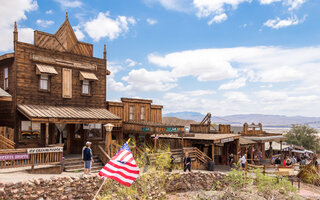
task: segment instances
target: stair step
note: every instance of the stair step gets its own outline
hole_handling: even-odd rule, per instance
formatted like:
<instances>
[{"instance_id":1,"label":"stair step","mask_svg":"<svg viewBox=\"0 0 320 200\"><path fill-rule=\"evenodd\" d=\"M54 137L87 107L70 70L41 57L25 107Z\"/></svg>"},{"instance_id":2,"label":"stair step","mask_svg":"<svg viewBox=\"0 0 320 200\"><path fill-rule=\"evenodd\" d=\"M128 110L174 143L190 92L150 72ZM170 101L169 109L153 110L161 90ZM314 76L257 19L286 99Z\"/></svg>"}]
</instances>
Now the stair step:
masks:
<instances>
[{"instance_id":1,"label":"stair step","mask_svg":"<svg viewBox=\"0 0 320 200\"><path fill-rule=\"evenodd\" d=\"M70 165L81 163L83 163L83 160L81 159L77 160L70 160L72 161L68 160L64 160L64 164L65 166ZM100 159L96 158L95 157L94 162L100 162Z\"/></svg>"},{"instance_id":2,"label":"stair step","mask_svg":"<svg viewBox=\"0 0 320 200\"><path fill-rule=\"evenodd\" d=\"M69 169L80 168L84 167L84 163L80 163L80 164L65 166L64 167L65 169ZM97 163L95 163L91 166L93 167L98 166L103 166L103 163L101 162Z\"/></svg>"}]
</instances>

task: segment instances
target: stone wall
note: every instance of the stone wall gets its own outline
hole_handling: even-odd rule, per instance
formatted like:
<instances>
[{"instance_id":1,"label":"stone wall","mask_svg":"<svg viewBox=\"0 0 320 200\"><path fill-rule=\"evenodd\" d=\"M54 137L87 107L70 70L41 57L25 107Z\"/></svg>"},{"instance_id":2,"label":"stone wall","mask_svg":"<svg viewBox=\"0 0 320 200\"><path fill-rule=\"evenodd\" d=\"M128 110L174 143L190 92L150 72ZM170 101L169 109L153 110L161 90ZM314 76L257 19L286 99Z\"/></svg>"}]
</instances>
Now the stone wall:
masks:
<instances>
[{"instance_id":1,"label":"stone wall","mask_svg":"<svg viewBox=\"0 0 320 200\"><path fill-rule=\"evenodd\" d=\"M20 200L24 199L37 200L54 200L58 199L63 200L76 199L91 200L100 186L103 181L103 179L95 175L91 176L75 177L58 177L60 178L53 177L50 179L35 179L28 181L24 182L12 183L8 183L4 184L0 182L0 200Z\"/></svg>"},{"instance_id":2,"label":"stone wall","mask_svg":"<svg viewBox=\"0 0 320 200\"><path fill-rule=\"evenodd\" d=\"M0 200L4 199L7 200L20 200L24 199L37 200L54 200L58 199L63 200L76 199L91 200L94 196L103 181L103 179L96 175L91 176L73 177L53 177L49 179L34 179L26 182L10 183L4 184L0 182ZM180 173L173 173L175 178L169 181L164 193L183 192L191 191L208 190L217 187L217 182L220 182L219 186L223 188L223 180L225 175L219 172L210 172L202 171L204 172ZM153 199L157 199L160 192L156 190L156 186L152 186L150 192Z\"/></svg>"}]
</instances>

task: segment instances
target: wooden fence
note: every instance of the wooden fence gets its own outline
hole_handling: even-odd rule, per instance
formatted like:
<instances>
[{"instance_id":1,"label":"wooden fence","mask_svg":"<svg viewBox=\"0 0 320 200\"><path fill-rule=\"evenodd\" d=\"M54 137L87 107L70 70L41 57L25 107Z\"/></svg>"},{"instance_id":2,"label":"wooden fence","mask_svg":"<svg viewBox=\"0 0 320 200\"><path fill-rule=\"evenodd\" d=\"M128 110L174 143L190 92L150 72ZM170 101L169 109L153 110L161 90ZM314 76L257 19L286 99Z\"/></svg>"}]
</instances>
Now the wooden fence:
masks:
<instances>
[{"instance_id":1,"label":"wooden fence","mask_svg":"<svg viewBox=\"0 0 320 200\"><path fill-rule=\"evenodd\" d=\"M62 160L63 152L55 152L35 153L29 154L27 153L27 149L3 149L5 150L0 150L0 169L22 167L41 165L50 165L61 164Z\"/></svg>"}]
</instances>

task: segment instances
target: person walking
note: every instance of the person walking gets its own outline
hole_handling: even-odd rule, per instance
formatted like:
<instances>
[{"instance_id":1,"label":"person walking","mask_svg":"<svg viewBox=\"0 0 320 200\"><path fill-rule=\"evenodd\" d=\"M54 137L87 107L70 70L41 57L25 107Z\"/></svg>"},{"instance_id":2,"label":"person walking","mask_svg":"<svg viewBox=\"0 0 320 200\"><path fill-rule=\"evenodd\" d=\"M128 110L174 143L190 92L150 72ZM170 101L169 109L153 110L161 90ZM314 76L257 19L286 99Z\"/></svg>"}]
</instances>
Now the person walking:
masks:
<instances>
[{"instance_id":1,"label":"person walking","mask_svg":"<svg viewBox=\"0 0 320 200\"><path fill-rule=\"evenodd\" d=\"M247 161L246 157L247 159L247 154L245 154L241 157L240 161L242 169L245 169L245 165Z\"/></svg>"},{"instance_id":2,"label":"person walking","mask_svg":"<svg viewBox=\"0 0 320 200\"><path fill-rule=\"evenodd\" d=\"M228 158L230 168L232 168L233 162L234 160L232 152L229 156L229 160Z\"/></svg>"},{"instance_id":3,"label":"person walking","mask_svg":"<svg viewBox=\"0 0 320 200\"><path fill-rule=\"evenodd\" d=\"M172 172L175 158L174 157L171 152L170 154L170 165L169 172Z\"/></svg>"},{"instance_id":4,"label":"person walking","mask_svg":"<svg viewBox=\"0 0 320 200\"><path fill-rule=\"evenodd\" d=\"M91 145L92 143L88 141L87 141L85 146L83 148L82 155L84 163L84 174L89 174L91 169L91 166L94 161L93 158L92 150L91 149Z\"/></svg>"},{"instance_id":5,"label":"person walking","mask_svg":"<svg viewBox=\"0 0 320 200\"><path fill-rule=\"evenodd\" d=\"M184 164L184 171L185 173L188 168L189 172L191 172L191 158L189 157L189 153L187 152L185 153Z\"/></svg>"}]
</instances>

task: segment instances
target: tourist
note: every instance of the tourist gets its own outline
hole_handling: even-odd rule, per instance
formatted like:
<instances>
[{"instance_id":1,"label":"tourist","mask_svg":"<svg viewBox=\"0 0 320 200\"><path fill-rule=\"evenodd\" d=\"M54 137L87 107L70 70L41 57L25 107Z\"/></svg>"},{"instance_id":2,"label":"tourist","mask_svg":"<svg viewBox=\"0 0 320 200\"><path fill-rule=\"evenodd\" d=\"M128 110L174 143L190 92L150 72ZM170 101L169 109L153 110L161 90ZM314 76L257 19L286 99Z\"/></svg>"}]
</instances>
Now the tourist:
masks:
<instances>
[{"instance_id":1,"label":"tourist","mask_svg":"<svg viewBox=\"0 0 320 200\"><path fill-rule=\"evenodd\" d=\"M145 166L144 167L144 172L145 174L148 170L150 163L149 157L148 154L150 152L149 148L146 148L146 151L144 153Z\"/></svg>"},{"instance_id":2,"label":"tourist","mask_svg":"<svg viewBox=\"0 0 320 200\"><path fill-rule=\"evenodd\" d=\"M283 166L286 167L286 156L283 161Z\"/></svg>"},{"instance_id":3,"label":"tourist","mask_svg":"<svg viewBox=\"0 0 320 200\"><path fill-rule=\"evenodd\" d=\"M275 164L276 166L281 165L281 161L280 156L276 156L278 157L275 159Z\"/></svg>"},{"instance_id":4,"label":"tourist","mask_svg":"<svg viewBox=\"0 0 320 200\"><path fill-rule=\"evenodd\" d=\"M232 152L229 156L229 160L228 158L230 168L232 168L233 162L234 160Z\"/></svg>"},{"instance_id":5,"label":"tourist","mask_svg":"<svg viewBox=\"0 0 320 200\"><path fill-rule=\"evenodd\" d=\"M173 156L171 152L170 157L170 166L169 171L172 172L175 158Z\"/></svg>"},{"instance_id":6,"label":"tourist","mask_svg":"<svg viewBox=\"0 0 320 200\"><path fill-rule=\"evenodd\" d=\"M245 154L241 157L240 161L242 168L245 169L245 165L247 161L246 157L247 159L247 154Z\"/></svg>"},{"instance_id":7,"label":"tourist","mask_svg":"<svg viewBox=\"0 0 320 200\"><path fill-rule=\"evenodd\" d=\"M189 156L188 152L185 153L184 164L184 171L185 173L188 168L189 172L191 172L191 158Z\"/></svg>"},{"instance_id":8,"label":"tourist","mask_svg":"<svg viewBox=\"0 0 320 200\"><path fill-rule=\"evenodd\" d=\"M89 142L86 142L86 144L83 148L82 154L84 155L82 155L84 162L84 174L88 174L90 173L91 165L94 162L91 147L90 149L91 145L91 142L87 141Z\"/></svg>"},{"instance_id":9,"label":"tourist","mask_svg":"<svg viewBox=\"0 0 320 200\"><path fill-rule=\"evenodd\" d=\"M288 157L286 161L286 166L290 166L292 163L290 157Z\"/></svg>"}]
</instances>

